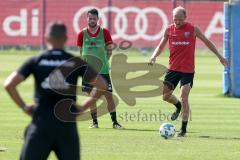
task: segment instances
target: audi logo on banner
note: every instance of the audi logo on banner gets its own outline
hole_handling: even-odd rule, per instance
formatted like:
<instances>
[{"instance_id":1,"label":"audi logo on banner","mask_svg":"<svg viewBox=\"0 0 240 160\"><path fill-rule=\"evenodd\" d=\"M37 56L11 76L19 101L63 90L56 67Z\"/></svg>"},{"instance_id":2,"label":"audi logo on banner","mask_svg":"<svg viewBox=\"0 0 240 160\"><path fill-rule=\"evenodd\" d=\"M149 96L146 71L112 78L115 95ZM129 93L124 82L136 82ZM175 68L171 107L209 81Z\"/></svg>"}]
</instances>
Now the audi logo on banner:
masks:
<instances>
[{"instance_id":1,"label":"audi logo on banner","mask_svg":"<svg viewBox=\"0 0 240 160\"><path fill-rule=\"evenodd\" d=\"M142 9L135 7L129 7L121 8L113 7L114 6L110 7L98 8L102 24L105 28L107 25L108 16L107 14L108 12L112 12L116 14L116 15L113 20L113 25L115 33L112 36L113 39L118 39L120 38L135 41L133 40L137 40L141 38L148 41L154 41L159 39L163 36L164 32L168 25L168 20L167 16L160 8L152 7L147 7L143 9ZM156 14L162 21L162 25L156 33L152 34L147 34L148 29L151 24L149 22L147 16L147 14ZM85 18L87 17L81 15L85 15L87 11L92 8L96 8L98 7L92 6L87 6L78 10L75 15L73 21L73 27L76 32L80 32L79 23L80 20L81 22L81 18ZM129 34L128 35L127 30L129 26L129 20L127 16L128 13L132 13L136 14L136 16L134 20L134 27L135 33L133 34Z\"/></svg>"}]
</instances>

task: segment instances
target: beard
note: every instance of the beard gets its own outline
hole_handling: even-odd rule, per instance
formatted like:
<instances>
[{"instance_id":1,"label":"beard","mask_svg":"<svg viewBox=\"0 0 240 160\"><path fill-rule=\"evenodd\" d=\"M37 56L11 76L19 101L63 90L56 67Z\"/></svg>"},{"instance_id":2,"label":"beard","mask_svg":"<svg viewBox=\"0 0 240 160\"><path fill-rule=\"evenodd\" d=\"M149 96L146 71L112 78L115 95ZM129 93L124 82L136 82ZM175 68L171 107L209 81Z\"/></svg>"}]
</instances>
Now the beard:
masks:
<instances>
[{"instance_id":1,"label":"beard","mask_svg":"<svg viewBox=\"0 0 240 160\"><path fill-rule=\"evenodd\" d=\"M97 23L90 23L88 24L90 28L95 28L97 25Z\"/></svg>"}]
</instances>

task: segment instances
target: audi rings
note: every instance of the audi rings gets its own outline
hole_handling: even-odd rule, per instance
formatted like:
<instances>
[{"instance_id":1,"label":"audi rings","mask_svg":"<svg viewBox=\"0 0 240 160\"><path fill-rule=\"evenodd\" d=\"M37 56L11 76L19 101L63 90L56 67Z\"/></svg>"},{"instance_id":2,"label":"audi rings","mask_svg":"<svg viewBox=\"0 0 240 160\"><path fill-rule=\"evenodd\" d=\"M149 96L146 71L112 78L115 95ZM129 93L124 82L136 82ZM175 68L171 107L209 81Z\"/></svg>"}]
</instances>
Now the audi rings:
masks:
<instances>
[{"instance_id":1,"label":"audi rings","mask_svg":"<svg viewBox=\"0 0 240 160\"><path fill-rule=\"evenodd\" d=\"M114 28L115 33L111 35L113 39L118 39L120 38L125 39L131 41L142 39L149 41L154 41L159 39L163 36L164 32L168 25L168 20L167 16L160 8L152 7L147 7L142 9L135 7L131 7L119 8L111 6L112 7L105 7L100 9L98 8L100 14L99 16L102 22L102 24L105 28L107 25L107 12L112 12L116 14L116 15L113 20ZM148 28L150 25L146 14L150 14L151 13L155 14L161 18L162 22L162 26L158 32L153 34L147 34ZM80 8L76 13L73 20L73 25L74 29L77 33L80 32L79 23L81 16L86 13L89 9L93 8L97 8L98 7L90 6L85 6L87 7ZM129 13L136 13L136 16L134 22L134 27L135 31L134 34L127 34L128 23L129 19L127 15Z\"/></svg>"}]
</instances>

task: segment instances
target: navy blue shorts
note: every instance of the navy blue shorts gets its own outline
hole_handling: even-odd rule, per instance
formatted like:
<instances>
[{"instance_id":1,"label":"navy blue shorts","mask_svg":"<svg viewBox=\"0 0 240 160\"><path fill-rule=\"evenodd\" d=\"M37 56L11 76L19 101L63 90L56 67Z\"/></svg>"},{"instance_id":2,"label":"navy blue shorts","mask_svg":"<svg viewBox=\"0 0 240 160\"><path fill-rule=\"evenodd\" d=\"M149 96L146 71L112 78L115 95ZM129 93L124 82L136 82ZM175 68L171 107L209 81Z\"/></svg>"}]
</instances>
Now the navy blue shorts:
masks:
<instances>
[{"instance_id":1,"label":"navy blue shorts","mask_svg":"<svg viewBox=\"0 0 240 160\"><path fill-rule=\"evenodd\" d=\"M193 85L194 73L185 73L176 71L168 70L165 76L164 81L164 85L167 85L170 90L174 90L180 81L180 87L186 84L190 84L191 87L193 87Z\"/></svg>"},{"instance_id":2,"label":"navy blue shorts","mask_svg":"<svg viewBox=\"0 0 240 160\"><path fill-rule=\"evenodd\" d=\"M107 91L112 92L112 86L111 79L109 74L100 74L107 83L108 86ZM91 91L93 87L92 85L87 82L83 81L82 82L82 91L85 92L91 92Z\"/></svg>"},{"instance_id":3,"label":"navy blue shorts","mask_svg":"<svg viewBox=\"0 0 240 160\"><path fill-rule=\"evenodd\" d=\"M21 154L20 160L42 160L47 159L51 151L54 151L56 155L59 160L80 160L80 145L78 133L76 123L62 122L46 119L45 117L37 117L37 120L35 120L25 129L24 143Z\"/></svg>"}]
</instances>

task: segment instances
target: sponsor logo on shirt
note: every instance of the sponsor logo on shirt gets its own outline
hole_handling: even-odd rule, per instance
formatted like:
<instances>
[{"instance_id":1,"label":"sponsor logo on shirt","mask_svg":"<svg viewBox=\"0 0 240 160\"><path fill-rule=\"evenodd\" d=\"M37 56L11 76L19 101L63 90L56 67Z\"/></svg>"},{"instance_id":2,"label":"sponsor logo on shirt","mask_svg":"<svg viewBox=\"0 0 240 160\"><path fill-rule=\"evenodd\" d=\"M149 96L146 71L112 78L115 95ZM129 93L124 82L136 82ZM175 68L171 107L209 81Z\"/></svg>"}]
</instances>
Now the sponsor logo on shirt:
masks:
<instances>
[{"instance_id":1,"label":"sponsor logo on shirt","mask_svg":"<svg viewBox=\"0 0 240 160\"><path fill-rule=\"evenodd\" d=\"M183 41L178 41L176 42L172 42L172 45L189 45L190 43L191 42Z\"/></svg>"},{"instance_id":2,"label":"sponsor logo on shirt","mask_svg":"<svg viewBox=\"0 0 240 160\"><path fill-rule=\"evenodd\" d=\"M72 62L68 62L65 60L52 60L42 59L39 63L38 65L41 66L59 66L63 64L65 65L63 66L70 67L74 66L74 63Z\"/></svg>"}]
</instances>

